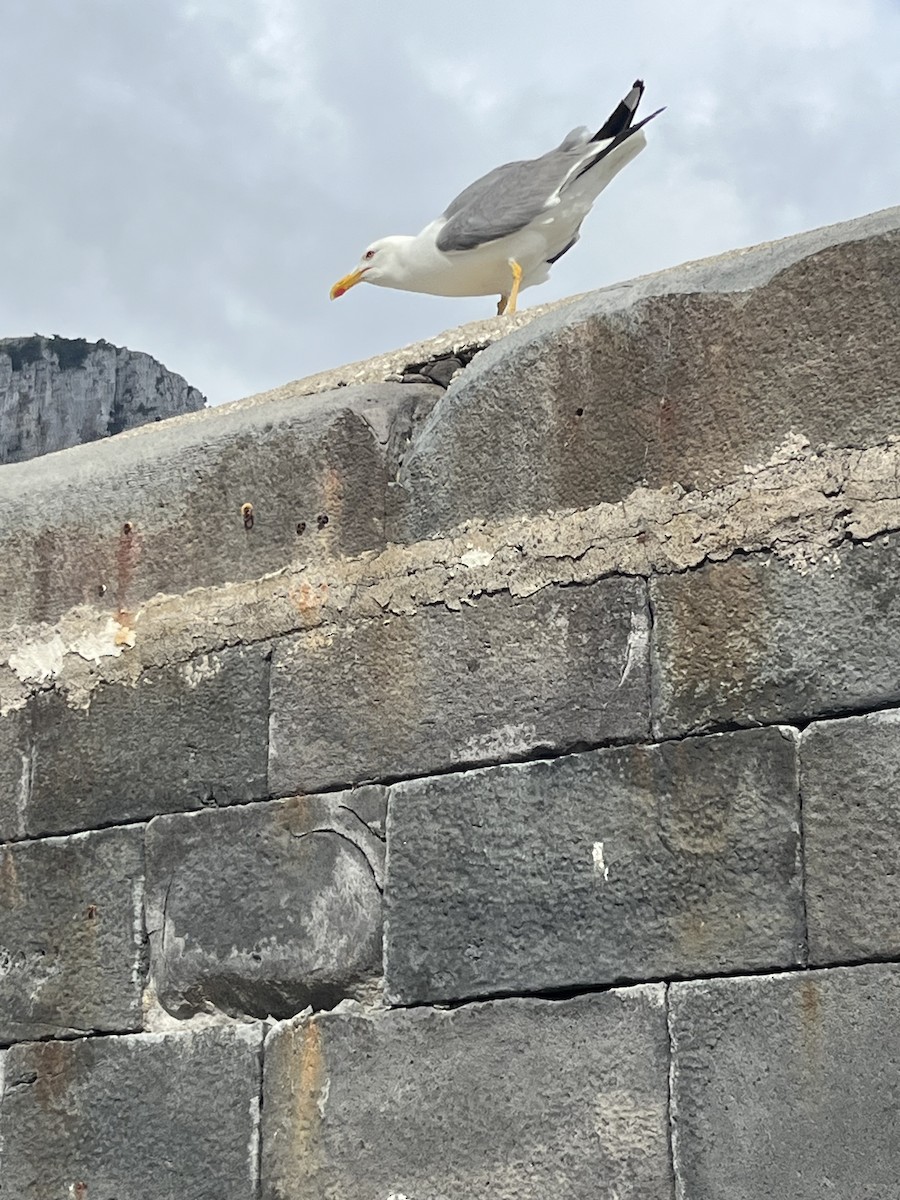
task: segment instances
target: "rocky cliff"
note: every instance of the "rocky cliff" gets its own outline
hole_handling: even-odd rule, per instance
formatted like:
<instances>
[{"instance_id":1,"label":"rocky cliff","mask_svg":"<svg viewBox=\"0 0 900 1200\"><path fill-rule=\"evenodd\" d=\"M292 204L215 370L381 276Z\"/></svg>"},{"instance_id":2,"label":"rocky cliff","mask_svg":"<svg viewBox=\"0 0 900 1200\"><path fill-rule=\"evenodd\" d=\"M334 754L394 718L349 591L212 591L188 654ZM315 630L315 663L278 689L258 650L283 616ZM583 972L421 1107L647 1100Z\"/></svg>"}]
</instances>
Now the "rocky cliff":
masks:
<instances>
[{"instance_id":1,"label":"rocky cliff","mask_svg":"<svg viewBox=\"0 0 900 1200\"><path fill-rule=\"evenodd\" d=\"M23 461L51 452L112 435L132 428L205 407L204 397L181 378L146 354L100 342L34 335L30 337L0 339L0 464Z\"/></svg>"},{"instance_id":2,"label":"rocky cliff","mask_svg":"<svg viewBox=\"0 0 900 1200\"><path fill-rule=\"evenodd\" d=\"M433 344L0 471L0 1190L19 1200L599 1200L814 1200L897 1195L900 1138L900 208L847 224L662 273L546 310L480 324Z\"/></svg>"}]
</instances>

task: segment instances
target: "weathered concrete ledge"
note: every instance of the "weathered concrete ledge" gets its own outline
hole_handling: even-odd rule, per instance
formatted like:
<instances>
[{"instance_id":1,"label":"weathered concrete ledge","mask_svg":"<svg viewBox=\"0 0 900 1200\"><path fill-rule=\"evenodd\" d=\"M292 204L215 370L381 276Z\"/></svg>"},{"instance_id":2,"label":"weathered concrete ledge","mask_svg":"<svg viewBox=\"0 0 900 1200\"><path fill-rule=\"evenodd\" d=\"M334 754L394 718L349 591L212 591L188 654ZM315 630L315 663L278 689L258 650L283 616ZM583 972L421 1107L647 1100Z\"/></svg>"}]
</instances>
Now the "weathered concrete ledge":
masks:
<instances>
[{"instance_id":1,"label":"weathered concrete ledge","mask_svg":"<svg viewBox=\"0 0 900 1200\"><path fill-rule=\"evenodd\" d=\"M458 534L318 563L296 560L258 579L190 589L182 595L160 594L124 613L114 614L92 603L74 606L55 622L19 622L0 638L0 712L11 712L48 687L62 691L74 706L84 706L101 683L135 684L149 669L185 662L238 643L264 642L300 631L354 629L364 622L415 616L437 606L457 611L484 596L503 595L524 599L552 585L589 584L613 575L638 576L681 574L740 555L771 553L797 575L834 576L847 549L900 529L900 437L866 449L814 449L797 437L789 438L766 465L748 466L736 481L707 490L637 488L619 503L603 503L584 509L487 522L472 521Z\"/></svg>"},{"instance_id":2,"label":"weathered concrete ledge","mask_svg":"<svg viewBox=\"0 0 900 1200\"><path fill-rule=\"evenodd\" d=\"M80 603L128 624L127 615L157 593L255 579L288 563L314 564L450 532L474 518L492 520L623 501L638 487L706 489L740 478L745 466L768 461L790 434L841 447L872 445L900 432L895 365L900 334L893 281L900 270L900 209L605 289L526 321L484 352L444 390L435 385L382 383L385 361L349 374L366 382L301 399L324 380L304 381L261 397L180 418L0 471L0 590L4 596L4 624L54 620ZM498 337L502 321L471 329L476 342Z\"/></svg>"}]
</instances>

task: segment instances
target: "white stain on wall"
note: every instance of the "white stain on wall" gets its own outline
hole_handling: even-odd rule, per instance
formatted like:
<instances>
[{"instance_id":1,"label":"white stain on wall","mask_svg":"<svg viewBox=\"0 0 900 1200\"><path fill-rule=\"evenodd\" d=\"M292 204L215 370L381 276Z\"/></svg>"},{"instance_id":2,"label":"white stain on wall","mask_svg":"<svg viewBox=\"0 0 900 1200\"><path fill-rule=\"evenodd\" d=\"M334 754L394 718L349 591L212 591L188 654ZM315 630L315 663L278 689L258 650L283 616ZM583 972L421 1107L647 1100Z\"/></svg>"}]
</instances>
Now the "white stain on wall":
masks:
<instances>
[{"instance_id":1,"label":"white stain on wall","mask_svg":"<svg viewBox=\"0 0 900 1200\"><path fill-rule=\"evenodd\" d=\"M604 882L609 880L609 867L605 860L604 853L604 842L600 841L593 842L592 852L593 868L595 874L603 879Z\"/></svg>"},{"instance_id":2,"label":"white stain on wall","mask_svg":"<svg viewBox=\"0 0 900 1200\"><path fill-rule=\"evenodd\" d=\"M622 686L634 668L638 666L645 660L649 650L650 627L648 614L643 610L631 613L630 628L626 643L626 649L625 660L618 686Z\"/></svg>"}]
</instances>

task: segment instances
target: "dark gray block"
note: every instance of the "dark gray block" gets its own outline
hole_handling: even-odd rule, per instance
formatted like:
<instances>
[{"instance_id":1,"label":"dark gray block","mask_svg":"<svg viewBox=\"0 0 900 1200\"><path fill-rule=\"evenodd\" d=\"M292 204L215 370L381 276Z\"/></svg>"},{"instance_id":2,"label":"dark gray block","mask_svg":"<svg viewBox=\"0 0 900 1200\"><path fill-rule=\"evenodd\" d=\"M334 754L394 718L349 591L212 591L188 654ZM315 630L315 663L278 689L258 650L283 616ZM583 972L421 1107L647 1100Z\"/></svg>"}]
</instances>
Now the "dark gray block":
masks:
<instances>
[{"instance_id":1,"label":"dark gray block","mask_svg":"<svg viewBox=\"0 0 900 1200\"><path fill-rule=\"evenodd\" d=\"M615 748L544 762L411 781L394 786L389 803L389 851L386 899L386 989L392 1003L424 1003L488 994L604 985L610 982L793 965L801 960L804 939L799 851L795 740L786 730L767 729L644 747Z\"/></svg>"},{"instance_id":2,"label":"dark gray block","mask_svg":"<svg viewBox=\"0 0 900 1200\"><path fill-rule=\"evenodd\" d=\"M668 1052L663 988L648 986L559 1002L514 999L458 1009L327 1015L276 1030L267 1042L263 1115L263 1196L268 1200L385 1200L402 1196L415 1200L486 1197L496 1200L597 1200L599 1193L623 1200L671 1200L673 1189L667 1141Z\"/></svg>"},{"instance_id":3,"label":"dark gray block","mask_svg":"<svg viewBox=\"0 0 900 1200\"><path fill-rule=\"evenodd\" d=\"M245 1200L256 1196L258 1113L261 1067L261 1033L256 1026L181 1034L132 1036L16 1045L7 1052L5 1085L0 1102L0 1134L4 1147L2 1191L19 1200Z\"/></svg>"},{"instance_id":4,"label":"dark gray block","mask_svg":"<svg viewBox=\"0 0 900 1200\"><path fill-rule=\"evenodd\" d=\"M900 969L895 965L859 967L768 977L674 984L669 991L673 1048L673 1108L676 1175L685 1200L822 1200L826 1197L880 1200L896 1196L900 1157Z\"/></svg>"},{"instance_id":5,"label":"dark gray block","mask_svg":"<svg viewBox=\"0 0 900 1200\"><path fill-rule=\"evenodd\" d=\"M357 994L381 972L381 888L384 845L365 819L384 825L385 789L371 788L327 797L302 797L227 810L161 817L151 822L147 834L147 919L151 950L151 973L157 996L165 1008L180 1017L216 1008L235 1015L287 1017L308 1006L331 1007L345 996Z\"/></svg>"},{"instance_id":6,"label":"dark gray block","mask_svg":"<svg viewBox=\"0 0 900 1200\"><path fill-rule=\"evenodd\" d=\"M33 836L144 818L169 811L265 797L268 732L268 650L261 646L243 650L225 650L182 665L146 671L135 686L111 685L98 687L87 710L70 708L57 692L35 698L34 723L35 752L32 791L27 810L27 828Z\"/></svg>"},{"instance_id":7,"label":"dark gray block","mask_svg":"<svg viewBox=\"0 0 900 1200\"><path fill-rule=\"evenodd\" d=\"M781 560L764 556L737 557L680 575L654 578L650 586L654 610L654 727L662 737L733 721L748 724L805 718L900 700L900 540L896 536L841 549L838 563L830 557L801 572Z\"/></svg>"},{"instance_id":8,"label":"dark gray block","mask_svg":"<svg viewBox=\"0 0 900 1200\"><path fill-rule=\"evenodd\" d=\"M803 806L810 961L814 963L900 957L900 872L900 712L894 711L814 724L803 733L801 748Z\"/></svg>"},{"instance_id":9,"label":"dark gray block","mask_svg":"<svg viewBox=\"0 0 900 1200\"><path fill-rule=\"evenodd\" d=\"M25 811L30 790L31 750L30 714L25 708L9 712L0 718L0 842L24 836Z\"/></svg>"},{"instance_id":10,"label":"dark gray block","mask_svg":"<svg viewBox=\"0 0 900 1200\"><path fill-rule=\"evenodd\" d=\"M143 922L143 868L142 829L130 828L0 847L0 1042L86 1032L137 1030L141 1028L141 998L145 969Z\"/></svg>"},{"instance_id":11,"label":"dark gray block","mask_svg":"<svg viewBox=\"0 0 900 1200\"><path fill-rule=\"evenodd\" d=\"M685 266L595 292L546 315L487 348L442 396L402 465L392 535L396 541L443 533L474 517L491 519L620 501L637 486L705 488L742 475L744 465L765 462L794 429L814 444L871 445L895 433L900 423L899 354L900 213L895 209L851 223Z\"/></svg>"},{"instance_id":12,"label":"dark gray block","mask_svg":"<svg viewBox=\"0 0 900 1200\"><path fill-rule=\"evenodd\" d=\"M326 633L318 630L275 645L272 668L272 715L269 782L272 794L312 791L362 780L378 780L530 755L540 748L562 748L647 735L648 725L647 607L643 582L616 578L581 588L548 587L525 599L487 595L458 612L432 606L413 616L364 621Z\"/></svg>"}]
</instances>

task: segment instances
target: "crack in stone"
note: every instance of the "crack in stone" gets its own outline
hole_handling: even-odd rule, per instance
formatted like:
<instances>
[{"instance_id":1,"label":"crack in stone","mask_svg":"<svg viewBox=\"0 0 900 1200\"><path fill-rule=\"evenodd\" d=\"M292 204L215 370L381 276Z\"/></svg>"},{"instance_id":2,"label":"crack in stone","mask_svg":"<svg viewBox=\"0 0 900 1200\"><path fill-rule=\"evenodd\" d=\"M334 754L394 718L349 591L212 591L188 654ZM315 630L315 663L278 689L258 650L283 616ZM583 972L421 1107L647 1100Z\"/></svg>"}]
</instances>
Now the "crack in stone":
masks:
<instances>
[{"instance_id":1,"label":"crack in stone","mask_svg":"<svg viewBox=\"0 0 900 1200\"><path fill-rule=\"evenodd\" d=\"M360 853L372 875L376 888L382 896L384 892L384 886L383 871L370 858L365 847L350 834L328 826L323 825L315 828L299 832L295 832L291 835L297 840L303 839L318 835L332 835L344 841ZM376 836L366 827L371 836Z\"/></svg>"},{"instance_id":2,"label":"crack in stone","mask_svg":"<svg viewBox=\"0 0 900 1200\"><path fill-rule=\"evenodd\" d=\"M362 824L366 831L376 837L381 843L385 843L386 839L386 834L380 833L375 829L350 806L343 804L337 804L337 809L341 811L345 811L349 813L358 821Z\"/></svg>"}]
</instances>

